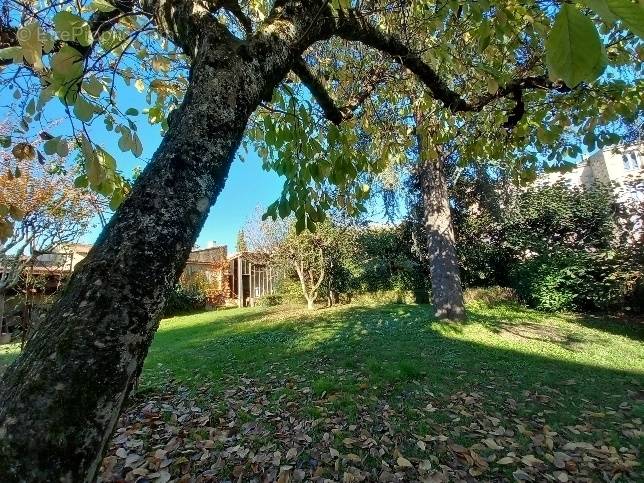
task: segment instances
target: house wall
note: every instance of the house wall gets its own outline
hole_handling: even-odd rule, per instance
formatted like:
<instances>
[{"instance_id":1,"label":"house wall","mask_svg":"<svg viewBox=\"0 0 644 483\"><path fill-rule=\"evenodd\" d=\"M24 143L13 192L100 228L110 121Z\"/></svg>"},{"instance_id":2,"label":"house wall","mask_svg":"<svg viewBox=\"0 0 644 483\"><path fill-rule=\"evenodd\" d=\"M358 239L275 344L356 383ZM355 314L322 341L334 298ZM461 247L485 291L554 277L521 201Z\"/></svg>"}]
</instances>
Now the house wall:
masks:
<instances>
[{"instance_id":1,"label":"house wall","mask_svg":"<svg viewBox=\"0 0 644 483\"><path fill-rule=\"evenodd\" d=\"M598 183L613 186L618 202L626 202L635 200L644 201L644 144L640 143L630 146L612 147L596 152L583 161L571 171L566 173L544 173L538 178L537 183L543 185L549 185L562 181L572 186L584 186L588 187ZM624 157L628 158L626 164Z\"/></svg>"},{"instance_id":2,"label":"house wall","mask_svg":"<svg viewBox=\"0 0 644 483\"><path fill-rule=\"evenodd\" d=\"M213 306L222 305L230 295L230 288L228 282L228 273L227 250L227 246L217 246L199 250L195 250L190 253L187 263L181 276L182 283L199 285L201 289L205 291L208 298L208 303Z\"/></svg>"},{"instance_id":3,"label":"house wall","mask_svg":"<svg viewBox=\"0 0 644 483\"><path fill-rule=\"evenodd\" d=\"M91 249L91 245L75 244L65 246L56 248L52 253L42 254L37 257L34 266L38 268L46 269L63 272L70 272L74 270L77 264L85 258Z\"/></svg>"}]
</instances>

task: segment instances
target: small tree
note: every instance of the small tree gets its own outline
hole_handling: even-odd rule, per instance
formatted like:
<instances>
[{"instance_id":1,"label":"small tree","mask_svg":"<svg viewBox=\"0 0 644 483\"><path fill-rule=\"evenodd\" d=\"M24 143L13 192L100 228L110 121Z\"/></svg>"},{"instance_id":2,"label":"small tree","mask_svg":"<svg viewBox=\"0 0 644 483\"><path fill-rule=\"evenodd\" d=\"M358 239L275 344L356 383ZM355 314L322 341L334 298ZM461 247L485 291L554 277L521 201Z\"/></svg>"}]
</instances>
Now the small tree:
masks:
<instances>
[{"instance_id":1,"label":"small tree","mask_svg":"<svg viewBox=\"0 0 644 483\"><path fill-rule=\"evenodd\" d=\"M248 251L248 247L246 242L244 230L243 229L239 231L238 231L237 235L236 244L236 250L239 254L240 253Z\"/></svg>"},{"instance_id":2,"label":"small tree","mask_svg":"<svg viewBox=\"0 0 644 483\"><path fill-rule=\"evenodd\" d=\"M299 279L303 295L307 302L307 308L310 310L315 309L314 304L318 296L318 292L326 274L326 256L328 252L322 237L313 233L307 231L297 235L293 228L289 233L289 235L281 246L278 256L284 260L288 260L295 270Z\"/></svg>"},{"instance_id":3,"label":"small tree","mask_svg":"<svg viewBox=\"0 0 644 483\"><path fill-rule=\"evenodd\" d=\"M344 264L349 253L355 249L356 231L344 227L341 223L327 220L318 224L314 232L306 230L299 233L294 218L270 220L262 216L263 210L258 207L244 227L243 232L249 243L248 248L252 251L262 255L269 260L276 270L285 276L296 275L309 309L313 309L316 300L322 292L326 292L328 305L335 303L339 292L345 287Z\"/></svg>"},{"instance_id":4,"label":"small tree","mask_svg":"<svg viewBox=\"0 0 644 483\"><path fill-rule=\"evenodd\" d=\"M11 213L13 221L7 224L10 230L4 240L0 244L0 330L2 329L5 312L5 303L8 292L15 288L26 268L35 262L39 256L50 253L67 244L75 242L86 230L91 217L95 214L98 206L94 195L74 186L72 177L68 174L53 174L45 172L40 166L28 161L14 161L6 154L0 158L0 168L3 173L0 177L0 213Z\"/></svg>"}]
</instances>

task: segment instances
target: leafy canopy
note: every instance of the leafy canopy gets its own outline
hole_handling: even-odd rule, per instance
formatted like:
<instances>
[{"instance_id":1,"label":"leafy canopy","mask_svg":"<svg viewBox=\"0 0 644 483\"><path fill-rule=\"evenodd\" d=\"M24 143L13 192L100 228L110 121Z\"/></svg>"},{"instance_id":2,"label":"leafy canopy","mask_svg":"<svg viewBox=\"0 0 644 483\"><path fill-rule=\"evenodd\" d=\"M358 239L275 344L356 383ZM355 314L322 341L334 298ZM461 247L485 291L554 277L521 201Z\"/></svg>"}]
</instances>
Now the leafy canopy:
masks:
<instances>
[{"instance_id":1,"label":"leafy canopy","mask_svg":"<svg viewBox=\"0 0 644 483\"><path fill-rule=\"evenodd\" d=\"M408 2L333 0L332 14L349 16L370 26L361 33L343 33L361 43L331 40L314 45L251 120L245 146L260 153L265 167L287 177L282 197L267 209L270 217L296 215L299 230L315 227L334 204L354 213L361 210L370 193L369 180L407 156L411 141L410 113L420 110L437 119L439 137L453 136L464 129L485 139L468 143L464 155L497 159L518 146L531 146L536 152L574 130L583 131L587 147L613 140L599 131L618 117L633 117L642 100L637 78L641 68L642 3L625 0L554 2L419 0ZM13 99L8 109L20 120L0 141L18 160L41 160L67 154L68 146L77 152L81 160L77 186L87 186L110 199L115 210L129 190L118 169L117 156L94 141L97 133L105 130L117 138L119 150L141 157L144 147L136 126L142 122L158 125L162 132L168 128L168 115L180 104L189 81L189 58L159 31L154 18L143 8L151 2L100 0L57 3L30 0L8 4L0 26L3 34L0 55L3 97ZM213 16L241 40L264 20L273 5L263 0L221 3L212 1ZM460 92L463 99L438 102L409 72L424 62L442 77L435 88ZM146 99L147 107L142 111L128 104L121 94L129 86ZM65 119L52 133L41 129L52 117ZM505 127L513 128L508 139L495 135ZM1 223L10 221L11 214L3 214ZM46 141L42 149L36 145L39 137Z\"/></svg>"}]
</instances>

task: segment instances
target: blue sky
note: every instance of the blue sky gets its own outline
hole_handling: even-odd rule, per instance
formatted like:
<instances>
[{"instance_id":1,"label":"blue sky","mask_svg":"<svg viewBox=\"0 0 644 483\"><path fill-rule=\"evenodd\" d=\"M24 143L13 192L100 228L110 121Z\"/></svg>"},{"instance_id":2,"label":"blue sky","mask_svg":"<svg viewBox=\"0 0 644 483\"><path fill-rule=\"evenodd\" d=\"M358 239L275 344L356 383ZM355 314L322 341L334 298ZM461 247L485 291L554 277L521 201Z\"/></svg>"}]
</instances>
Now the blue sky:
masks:
<instances>
[{"instance_id":1,"label":"blue sky","mask_svg":"<svg viewBox=\"0 0 644 483\"><path fill-rule=\"evenodd\" d=\"M204 248L210 240L218 244L226 244L232 253L235 249L237 233L258 205L265 207L279 197L284 181L276 173L263 171L261 161L256 153L250 151L243 162L237 157L233 163L224 189L210 211L209 216L197 240L197 245ZM118 167L126 176L130 176L134 167L144 167L161 142L160 125L150 125L145 114L132 119L137 124L137 132L142 141L144 150L141 158L137 159L130 152L126 153L121 152L117 144L119 135L105 131L101 118L90 129L92 139L113 155L117 159ZM133 106L141 111L148 106L143 95L139 94L134 88L121 84L118 89L119 103L123 110ZM82 242L93 243L102 229L98 222L83 238Z\"/></svg>"},{"instance_id":2,"label":"blue sky","mask_svg":"<svg viewBox=\"0 0 644 483\"><path fill-rule=\"evenodd\" d=\"M207 220L196 243L201 247L205 247L209 241L213 241L217 244L227 244L230 252L234 252L237 233L258 205L265 207L272 202L280 195L283 182L275 173L263 171L258 155L252 154L244 163L236 159L231 168L229 176L224 189L211 209ZM92 243L100 233L101 227L97 225L82 240L87 243ZM152 140L147 141L151 151Z\"/></svg>"},{"instance_id":3,"label":"blue sky","mask_svg":"<svg viewBox=\"0 0 644 483\"><path fill-rule=\"evenodd\" d=\"M217 244L227 244L230 252L234 252L237 233L258 205L265 207L279 197L284 182L276 173L263 171L261 161L256 153L249 153L243 162L237 158L233 163L225 186L218 199L211 209L207 220L197 240L197 245L204 247L212 240ZM141 159L136 159L130 154L121 153L117 145L118 136L101 133L95 139L116 157L120 169L128 175L135 166L143 167L161 142L158 126L151 126L145 121L138 124L140 136L144 143L144 152ZM84 237L83 242L92 243L100 232L101 228L98 224Z\"/></svg>"},{"instance_id":4,"label":"blue sky","mask_svg":"<svg viewBox=\"0 0 644 483\"><path fill-rule=\"evenodd\" d=\"M209 216L203 229L198 238L198 245L205 246L209 240L229 245L229 252L235 251L235 245L237 233L247 219L253 212L258 204L265 207L280 195L283 182L274 172L267 172L262 169L260 159L254 154L242 162L236 159L231 168L227 182L215 205L211 208Z\"/></svg>"}]
</instances>

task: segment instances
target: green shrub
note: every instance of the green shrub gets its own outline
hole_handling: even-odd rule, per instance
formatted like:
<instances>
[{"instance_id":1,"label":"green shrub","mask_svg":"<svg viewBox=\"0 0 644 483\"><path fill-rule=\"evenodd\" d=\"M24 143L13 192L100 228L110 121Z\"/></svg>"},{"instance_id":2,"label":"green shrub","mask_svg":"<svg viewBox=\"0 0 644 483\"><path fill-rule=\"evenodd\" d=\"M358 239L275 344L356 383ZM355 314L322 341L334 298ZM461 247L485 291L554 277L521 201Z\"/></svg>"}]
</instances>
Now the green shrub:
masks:
<instances>
[{"instance_id":1,"label":"green shrub","mask_svg":"<svg viewBox=\"0 0 644 483\"><path fill-rule=\"evenodd\" d=\"M207 305L207 299L206 294L201 291L189 287L185 287L178 283L173 290L167 300L163 312L165 317L170 317L178 315L185 315L205 310Z\"/></svg>"},{"instance_id":2,"label":"green shrub","mask_svg":"<svg viewBox=\"0 0 644 483\"><path fill-rule=\"evenodd\" d=\"M429 293L426 291L416 291L401 289L393 289L391 290L384 290L359 293L353 296L351 301L359 304L363 304L367 305L387 303L392 304L402 304L425 303L429 303Z\"/></svg>"},{"instance_id":3,"label":"green shrub","mask_svg":"<svg viewBox=\"0 0 644 483\"><path fill-rule=\"evenodd\" d=\"M265 295L261 297L256 300L256 305L262 307L266 307L277 306L283 304L283 296L276 294L268 294L270 295Z\"/></svg>"},{"instance_id":4,"label":"green shrub","mask_svg":"<svg viewBox=\"0 0 644 483\"><path fill-rule=\"evenodd\" d=\"M486 209L484 203L476 210L456 209L455 218L457 246L464 284L469 287L497 285L514 287L521 301L534 308L550 311L566 310L581 311L623 311L638 313L642 312L644 252L642 245L632 234L638 229L632 225L643 208L641 204L617 204L610 188L599 185L592 188L572 187L561 183L551 186L532 186L525 190L511 192L503 203L503 209Z\"/></svg>"},{"instance_id":5,"label":"green shrub","mask_svg":"<svg viewBox=\"0 0 644 483\"><path fill-rule=\"evenodd\" d=\"M377 294L388 291L399 292L410 292L425 293L417 298L421 301L427 297L429 286L427 269L428 265L419 259L417 255L413 253L411 227L404 223L396 227L369 229L363 230L358 238L359 247L355 254L353 259L347 262L352 279L351 285L356 293L372 293Z\"/></svg>"},{"instance_id":6,"label":"green shrub","mask_svg":"<svg viewBox=\"0 0 644 483\"><path fill-rule=\"evenodd\" d=\"M519 302L519 298L517 292L512 288L497 286L493 286L489 287L479 287L466 289L464 293L464 299L466 303L481 303L489 306L498 304L509 303L515 303Z\"/></svg>"},{"instance_id":7,"label":"green shrub","mask_svg":"<svg viewBox=\"0 0 644 483\"><path fill-rule=\"evenodd\" d=\"M538 309L548 311L570 310L577 311L600 311L623 310L634 292L634 288L641 283L641 274L633 273L626 269L626 264L611 251L588 252L576 250L559 250L548 254L528 259L516 266L512 271L511 276L520 299L529 305Z\"/></svg>"},{"instance_id":8,"label":"green shrub","mask_svg":"<svg viewBox=\"0 0 644 483\"><path fill-rule=\"evenodd\" d=\"M289 276L285 276L280 278L276 286L275 294L280 297L283 304L298 304L307 303L303 295L299 280Z\"/></svg>"}]
</instances>

